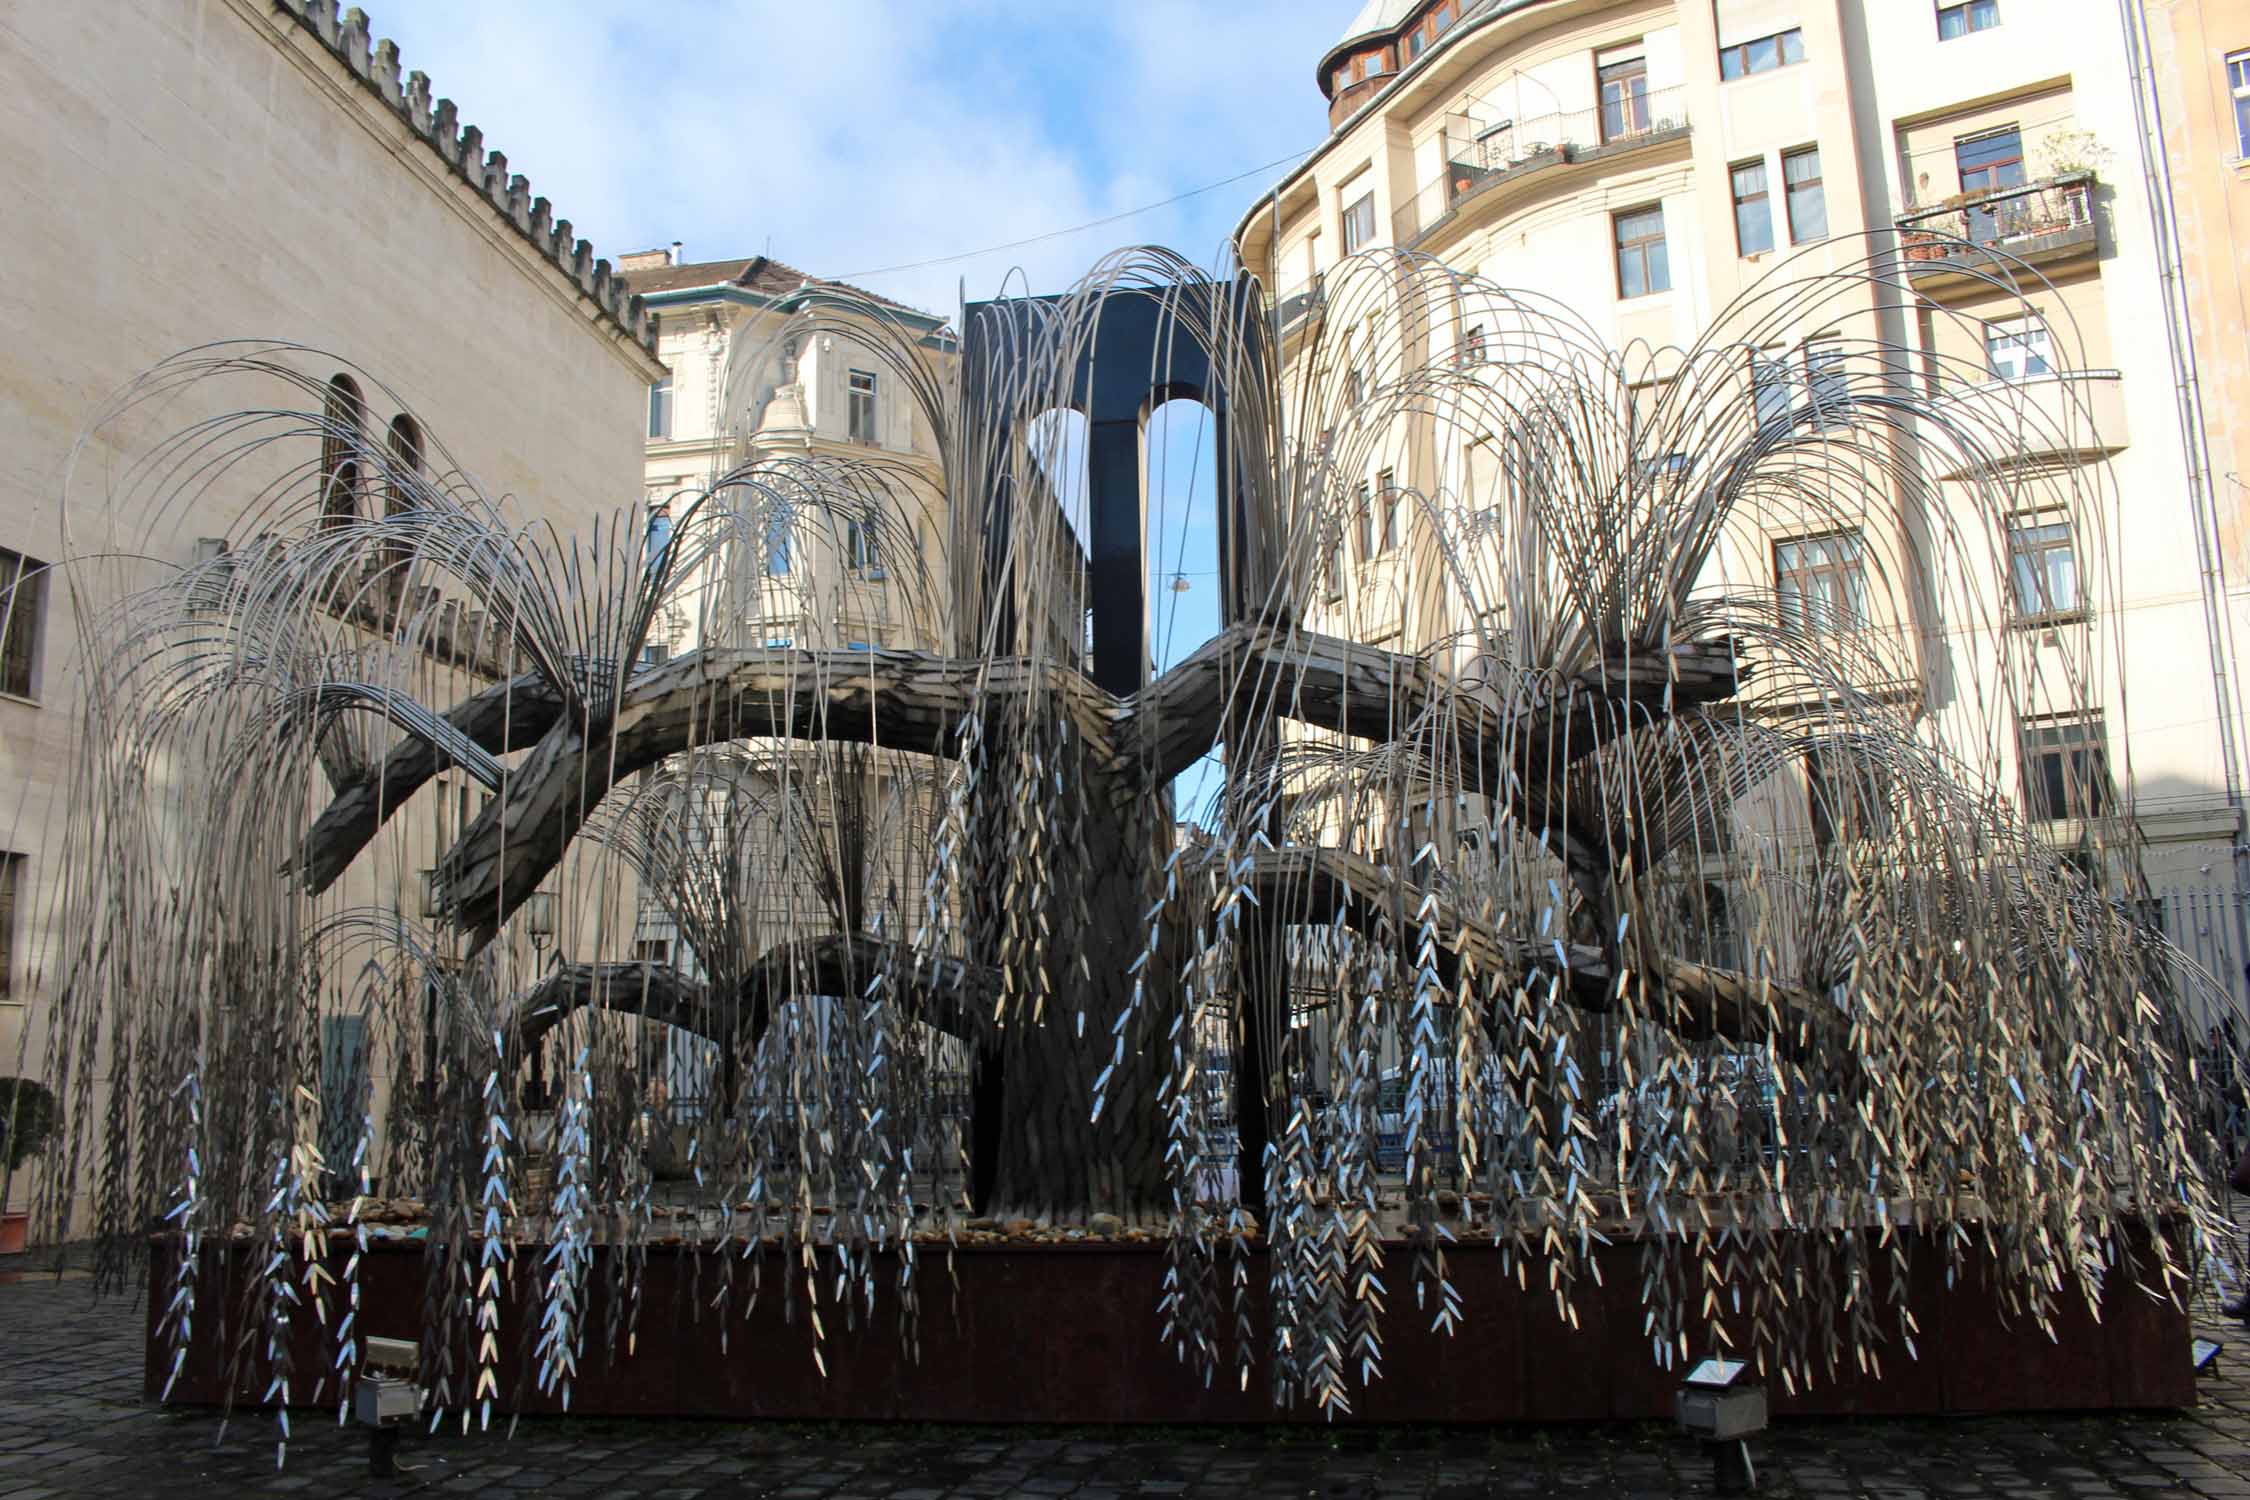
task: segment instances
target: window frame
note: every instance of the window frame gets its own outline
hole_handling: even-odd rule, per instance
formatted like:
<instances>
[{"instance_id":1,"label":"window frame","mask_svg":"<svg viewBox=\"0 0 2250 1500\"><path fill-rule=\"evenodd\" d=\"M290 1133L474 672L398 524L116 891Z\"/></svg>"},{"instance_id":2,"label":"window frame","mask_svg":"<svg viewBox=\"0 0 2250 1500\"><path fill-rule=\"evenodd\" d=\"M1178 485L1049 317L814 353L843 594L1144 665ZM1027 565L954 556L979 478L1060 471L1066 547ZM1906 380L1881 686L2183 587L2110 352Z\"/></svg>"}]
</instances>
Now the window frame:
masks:
<instances>
[{"instance_id":1,"label":"window frame","mask_svg":"<svg viewBox=\"0 0 2250 1500\"><path fill-rule=\"evenodd\" d=\"M1614 211L1611 215L1614 269L1619 300L1632 300L1670 292L1672 288L1669 270L1668 233L1662 202L1658 201ZM1626 221L1654 214L1657 227L1655 235L1644 235L1629 241L1626 237ZM1641 268L1642 290L1628 291L1625 270L1629 253L1637 259ZM1649 248L1652 244L1656 248L1662 271L1662 285L1651 284L1657 279L1650 274Z\"/></svg>"},{"instance_id":2,"label":"window frame","mask_svg":"<svg viewBox=\"0 0 2250 1500\"><path fill-rule=\"evenodd\" d=\"M2007 593L2014 624L2034 628L2052 623L2083 618L2088 614L2082 573L2078 565L2075 530L2068 516L2055 511L2031 511L2005 517L2005 547L2007 563ZM2054 599L2047 559L2059 553L2069 559L2070 597L2062 602ZM2026 581L2034 583L2037 595L2027 598ZM2059 537L2038 537L2037 533L2060 533Z\"/></svg>"},{"instance_id":3,"label":"window frame","mask_svg":"<svg viewBox=\"0 0 2250 1500\"><path fill-rule=\"evenodd\" d=\"M2012 384L2052 377L2056 371L2051 327L2036 315L2010 318L1981 320L1984 331L1986 374L1991 381ZM2022 354L2024 367L2011 373L2002 369L1999 359L2002 350L2012 348ZM2033 370L2028 366L2039 363L2044 368Z\"/></svg>"},{"instance_id":4,"label":"window frame","mask_svg":"<svg viewBox=\"0 0 2250 1500\"><path fill-rule=\"evenodd\" d=\"M1954 151L1957 181L1964 198L1972 194L1988 197L2027 185L2028 179L2020 120L1955 138ZM1968 239L1982 244L1999 238L2001 231L1998 213L1988 205L1968 204L1964 210L1964 228ZM2015 154L1995 157L1971 167L1963 161L1964 150L2011 137ZM1969 179L1972 175L1991 179L1972 186ZM2000 180L2009 176L2012 168L2013 181Z\"/></svg>"},{"instance_id":5,"label":"window frame","mask_svg":"<svg viewBox=\"0 0 2250 1500\"><path fill-rule=\"evenodd\" d=\"M23 894L29 857L21 851L0 849L0 1003L18 1003L14 986L15 955L20 916L24 906Z\"/></svg>"},{"instance_id":6,"label":"window frame","mask_svg":"<svg viewBox=\"0 0 2250 1500\"><path fill-rule=\"evenodd\" d=\"M1720 80L1730 82L1760 75L1805 62L1802 27L1800 26L1719 48ZM1773 60L1761 66L1752 66L1753 50L1767 43L1773 44ZM1731 59L1734 71L1728 71Z\"/></svg>"},{"instance_id":7,"label":"window frame","mask_svg":"<svg viewBox=\"0 0 2250 1500\"><path fill-rule=\"evenodd\" d=\"M419 478L425 457L426 441L419 423L409 414L399 412L387 427L385 448L384 519L400 517L418 508L413 486ZM410 562L410 551L401 541L387 540L378 554L378 569L383 578L382 591L394 609L403 602L406 572Z\"/></svg>"},{"instance_id":8,"label":"window frame","mask_svg":"<svg viewBox=\"0 0 2250 1500\"><path fill-rule=\"evenodd\" d=\"M1377 233L1377 214L1374 188L1370 186L1348 203L1341 204L1339 210L1340 242L1346 257L1372 245ZM1354 234L1355 218L1363 215L1364 222L1356 239Z\"/></svg>"},{"instance_id":9,"label":"window frame","mask_svg":"<svg viewBox=\"0 0 2250 1500\"><path fill-rule=\"evenodd\" d=\"M1787 429L1793 424L1795 409L1793 390L1795 379L1786 347L1772 345L1748 351L1754 432L1763 433L1771 429Z\"/></svg>"},{"instance_id":10,"label":"window frame","mask_svg":"<svg viewBox=\"0 0 2250 1500\"><path fill-rule=\"evenodd\" d=\"M1937 26L1937 39L1941 42L1958 39L1998 27L2001 23L1998 0L1935 0L1935 14ZM1959 30L1947 31L1949 20L1957 17L1963 22Z\"/></svg>"},{"instance_id":11,"label":"window frame","mask_svg":"<svg viewBox=\"0 0 2250 1500\"><path fill-rule=\"evenodd\" d=\"M323 389L319 483L320 518L317 527L324 530L348 525L362 518L358 494L361 486L361 457L366 447L365 428L367 405L359 386L348 374L334 374Z\"/></svg>"},{"instance_id":12,"label":"window frame","mask_svg":"<svg viewBox=\"0 0 2250 1500\"><path fill-rule=\"evenodd\" d=\"M2114 780L2110 774L2105 714L2096 709L2020 720L2018 730L2019 780L2025 817L2030 821L2084 820L2102 817L2115 796ZM2074 767L2072 756L2088 757Z\"/></svg>"},{"instance_id":13,"label":"window frame","mask_svg":"<svg viewBox=\"0 0 2250 1500\"><path fill-rule=\"evenodd\" d=\"M769 579L790 577L794 572L793 543L793 516L788 510L776 507L766 518L764 576Z\"/></svg>"},{"instance_id":14,"label":"window frame","mask_svg":"<svg viewBox=\"0 0 2250 1500\"><path fill-rule=\"evenodd\" d=\"M28 703L39 703L43 686L43 649L45 643L49 564L26 553L0 547L0 697ZM12 675L19 662L21 677Z\"/></svg>"},{"instance_id":15,"label":"window frame","mask_svg":"<svg viewBox=\"0 0 2250 1500\"><path fill-rule=\"evenodd\" d=\"M1822 849L1880 838L1889 832L1894 823L1876 765L1848 743L1817 744L1805 753L1803 767L1814 847Z\"/></svg>"},{"instance_id":16,"label":"window frame","mask_svg":"<svg viewBox=\"0 0 2250 1500\"><path fill-rule=\"evenodd\" d=\"M1653 117L1649 103L1650 91L1647 58L1645 53L1596 67L1595 74L1599 135L1603 144L1636 138L1649 133ZM1635 83L1639 84L1638 90L1629 90L1613 100L1608 89L1614 83ZM1617 128L1612 128L1612 107L1618 108Z\"/></svg>"},{"instance_id":17,"label":"window frame","mask_svg":"<svg viewBox=\"0 0 2250 1500\"><path fill-rule=\"evenodd\" d=\"M668 371L650 386L647 416L647 440L652 441L672 441L675 391L673 375Z\"/></svg>"},{"instance_id":18,"label":"window frame","mask_svg":"<svg viewBox=\"0 0 2250 1500\"><path fill-rule=\"evenodd\" d=\"M851 574L869 581L883 581L886 575L881 559L879 539L873 527L871 517L852 517L847 519L846 560Z\"/></svg>"},{"instance_id":19,"label":"window frame","mask_svg":"<svg viewBox=\"0 0 2250 1500\"><path fill-rule=\"evenodd\" d=\"M1773 539L1772 553L1778 616L1783 627L1797 629L1808 638L1841 636L1867 629L1872 622L1867 600L1865 534L1861 528L1843 528L1829 531ZM1814 562L1785 565L1784 551L1826 544L1831 547L1847 540L1852 544L1852 554L1848 560L1830 554ZM1807 601L1817 597L1805 587L1805 582L1832 579L1845 603L1844 611L1808 609Z\"/></svg>"},{"instance_id":20,"label":"window frame","mask_svg":"<svg viewBox=\"0 0 2250 1500\"><path fill-rule=\"evenodd\" d=\"M1781 152L1785 212L1792 246L1800 246L1828 238L1830 234L1818 145L1814 144ZM1817 230L1801 226L1799 218L1800 193L1809 187L1811 202L1818 215ZM1809 158L1814 174L1807 182L1792 182L1789 175L1792 164L1804 163Z\"/></svg>"},{"instance_id":21,"label":"window frame","mask_svg":"<svg viewBox=\"0 0 2250 1500\"><path fill-rule=\"evenodd\" d=\"M1770 177L1765 156L1729 164L1730 197L1733 203L1739 257L1771 253L1776 247L1771 206ZM1763 232L1764 244L1754 247L1745 240L1743 214L1753 205ZM1744 174L1753 171L1758 175L1754 192L1745 192L1742 180Z\"/></svg>"},{"instance_id":22,"label":"window frame","mask_svg":"<svg viewBox=\"0 0 2250 1500\"><path fill-rule=\"evenodd\" d=\"M2225 54L2223 61L2228 92L2234 115L2238 150L2236 162L2250 164L2250 47Z\"/></svg>"},{"instance_id":23,"label":"window frame","mask_svg":"<svg viewBox=\"0 0 2250 1500\"><path fill-rule=\"evenodd\" d=\"M1799 347L1798 358L1807 397L1806 408L1813 413L1814 426L1823 430L1843 424L1839 416L1829 416L1829 406L1847 404L1850 396L1848 353L1839 334L1832 333L1807 336Z\"/></svg>"},{"instance_id":24,"label":"window frame","mask_svg":"<svg viewBox=\"0 0 2250 1500\"><path fill-rule=\"evenodd\" d=\"M1395 469L1387 467L1379 472L1376 483L1376 495L1380 508L1379 517L1380 521L1379 536L1382 555L1388 555L1400 548L1402 544L1400 521L1401 492L1398 486Z\"/></svg>"},{"instance_id":25,"label":"window frame","mask_svg":"<svg viewBox=\"0 0 2250 1500\"><path fill-rule=\"evenodd\" d=\"M846 441L862 446L881 447L879 378L876 372L846 367Z\"/></svg>"}]
</instances>

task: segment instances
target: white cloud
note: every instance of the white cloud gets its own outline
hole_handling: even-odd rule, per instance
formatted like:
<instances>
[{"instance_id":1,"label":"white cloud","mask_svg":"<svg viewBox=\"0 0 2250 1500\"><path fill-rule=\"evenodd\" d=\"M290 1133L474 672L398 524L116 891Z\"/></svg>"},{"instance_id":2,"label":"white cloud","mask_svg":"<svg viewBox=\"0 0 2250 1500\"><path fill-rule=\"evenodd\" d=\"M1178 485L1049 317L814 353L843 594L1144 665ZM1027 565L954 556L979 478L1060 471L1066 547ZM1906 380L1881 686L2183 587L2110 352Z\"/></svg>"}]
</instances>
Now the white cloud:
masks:
<instances>
[{"instance_id":1,"label":"white cloud","mask_svg":"<svg viewBox=\"0 0 2250 1500\"><path fill-rule=\"evenodd\" d=\"M692 260L762 252L826 276L918 261L1045 233L1170 197L1317 143L1326 130L1313 65L1351 11L1351 2L1159 0L1114 7L1036 5L1028 0L831 0L815 5L756 0L685 4L377 0L373 29L398 40L406 66L421 69L604 256L682 239ZM874 289L950 314L962 278L972 299L996 294L1006 270L1020 263L1038 291L1067 284L1110 247L1162 241L1206 265L1261 183L1255 179L1152 214L1005 255L869 279Z\"/></svg>"}]
</instances>

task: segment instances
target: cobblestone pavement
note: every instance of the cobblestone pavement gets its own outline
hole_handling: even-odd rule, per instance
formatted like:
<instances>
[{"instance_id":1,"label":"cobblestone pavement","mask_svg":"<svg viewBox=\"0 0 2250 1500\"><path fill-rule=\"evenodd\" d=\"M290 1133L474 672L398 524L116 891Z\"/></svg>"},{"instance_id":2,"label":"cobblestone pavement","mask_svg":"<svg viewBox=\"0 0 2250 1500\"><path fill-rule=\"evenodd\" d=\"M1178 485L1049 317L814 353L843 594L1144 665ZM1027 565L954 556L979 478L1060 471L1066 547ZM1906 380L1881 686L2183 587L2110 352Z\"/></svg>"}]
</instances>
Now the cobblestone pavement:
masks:
<instances>
[{"instance_id":1,"label":"cobblestone pavement","mask_svg":"<svg viewBox=\"0 0 2250 1500\"><path fill-rule=\"evenodd\" d=\"M1442 1497L1566 1493L1630 1496L1710 1493L1711 1471L1698 1449L1657 1424L1333 1434L1325 1431L1045 1430L547 1420L526 1423L516 1434L407 1436L396 1481L367 1477L364 1431L301 1415L285 1469L276 1471L272 1417L160 1411L140 1400L140 1308L127 1297L92 1301L86 1279L0 1272L0 1500L89 1495L393 1495L752 1496L797 1500L884 1496L920 1500L949 1496L1206 1497ZM1764 1494L1819 1497L2188 1495L2250 1499L2250 1330L2214 1330L2229 1343L2199 1408L2188 1413L1785 1423L1754 1444Z\"/></svg>"}]
</instances>

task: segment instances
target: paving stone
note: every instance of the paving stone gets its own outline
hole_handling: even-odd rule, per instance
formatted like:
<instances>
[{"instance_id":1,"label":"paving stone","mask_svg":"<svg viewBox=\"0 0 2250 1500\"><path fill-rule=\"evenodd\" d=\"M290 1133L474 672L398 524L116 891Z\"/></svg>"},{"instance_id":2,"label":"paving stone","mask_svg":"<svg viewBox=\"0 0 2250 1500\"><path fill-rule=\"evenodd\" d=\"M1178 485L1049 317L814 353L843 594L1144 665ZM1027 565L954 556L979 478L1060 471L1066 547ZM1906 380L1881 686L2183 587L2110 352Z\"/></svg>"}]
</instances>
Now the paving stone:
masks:
<instances>
[{"instance_id":1,"label":"paving stone","mask_svg":"<svg viewBox=\"0 0 2250 1500\"><path fill-rule=\"evenodd\" d=\"M0 1500L75 1500L83 1495L154 1494L165 1500L319 1492L325 1500L391 1500L411 1494L555 1495L558 1500L687 1500L702 1495L784 1500L950 1500L1034 1496L1103 1500L1174 1496L1187 1500L1468 1500L1478 1496L1572 1492L1610 1496L1708 1495L1712 1474L1704 1455L1660 1423L1599 1424L1493 1431L1266 1429L1034 1433L997 1429L525 1419L515 1434L408 1433L396 1482L367 1477L365 1434L312 1412L297 1417L285 1470L274 1469L276 1429L270 1414L166 1411L140 1402L141 1309L124 1297L92 1302L84 1284L37 1278L0 1287L0 1320L9 1358L0 1364ZM2250 1361L2225 1356L2192 1412L1783 1423L1754 1443L1764 1493L1787 1500L1902 1500L1936 1494L2089 1500L2095 1496L2182 1494L2210 1500L2250 1500ZM2249 1343L2239 1330L2212 1329L2236 1351Z\"/></svg>"}]
</instances>

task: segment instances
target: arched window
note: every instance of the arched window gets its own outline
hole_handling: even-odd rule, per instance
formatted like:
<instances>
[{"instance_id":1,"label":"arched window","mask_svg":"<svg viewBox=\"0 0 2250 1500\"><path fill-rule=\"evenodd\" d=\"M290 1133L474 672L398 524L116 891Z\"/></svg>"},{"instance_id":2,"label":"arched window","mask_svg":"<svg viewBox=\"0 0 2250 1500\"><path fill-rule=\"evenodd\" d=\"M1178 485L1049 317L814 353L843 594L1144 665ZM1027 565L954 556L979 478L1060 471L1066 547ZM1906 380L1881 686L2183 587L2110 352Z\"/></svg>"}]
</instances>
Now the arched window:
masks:
<instances>
[{"instance_id":1,"label":"arched window","mask_svg":"<svg viewBox=\"0 0 2250 1500\"><path fill-rule=\"evenodd\" d=\"M416 491L424 456L424 438L414 417L402 413L392 420L387 436L388 462L384 487L386 518L398 517L417 507ZM386 539L379 556L383 595L394 609L403 601L410 552L402 540Z\"/></svg>"},{"instance_id":2,"label":"arched window","mask_svg":"<svg viewBox=\"0 0 2250 1500\"><path fill-rule=\"evenodd\" d=\"M424 452L423 436L417 422L410 415L400 414L390 423L388 441L390 471L386 485L385 515L398 515L415 508L414 486L420 475Z\"/></svg>"},{"instance_id":3,"label":"arched window","mask_svg":"<svg viewBox=\"0 0 2250 1500\"><path fill-rule=\"evenodd\" d=\"M323 527L347 524L358 518L359 457L364 445L363 425L364 403L359 388L349 376L338 374L328 383L324 401L320 476Z\"/></svg>"}]
</instances>

